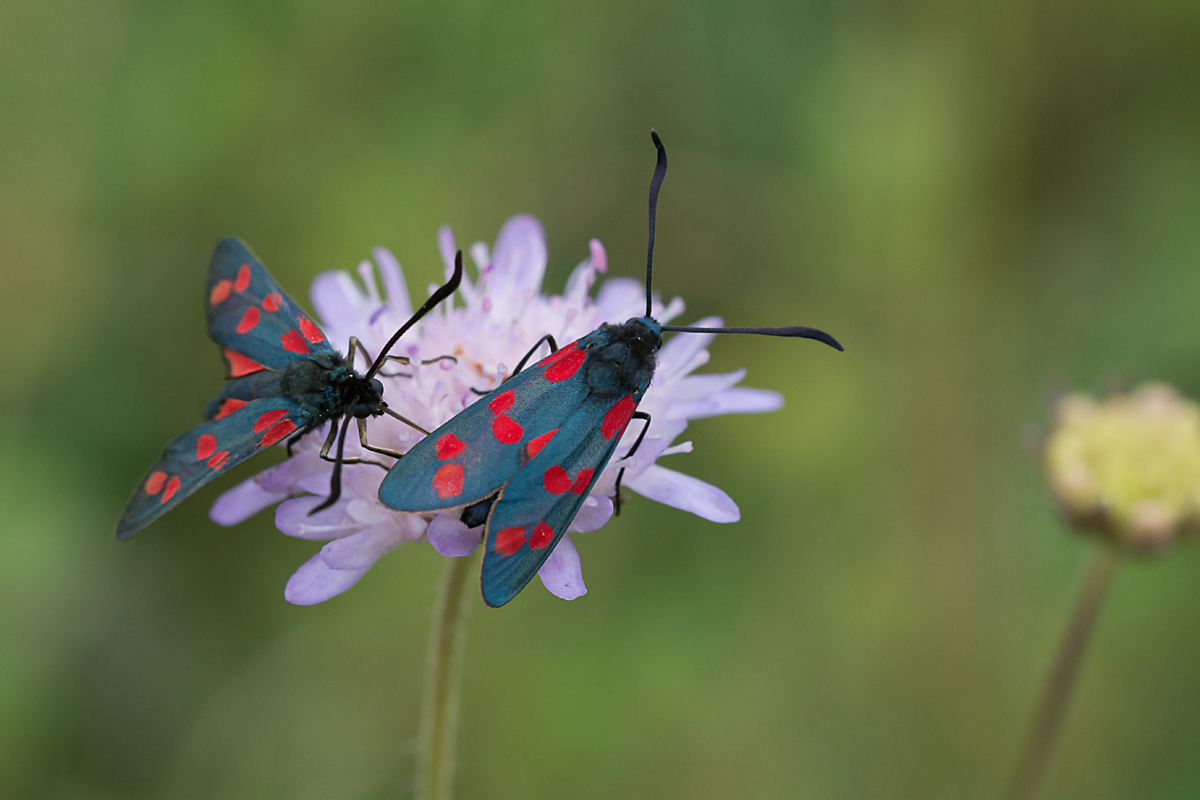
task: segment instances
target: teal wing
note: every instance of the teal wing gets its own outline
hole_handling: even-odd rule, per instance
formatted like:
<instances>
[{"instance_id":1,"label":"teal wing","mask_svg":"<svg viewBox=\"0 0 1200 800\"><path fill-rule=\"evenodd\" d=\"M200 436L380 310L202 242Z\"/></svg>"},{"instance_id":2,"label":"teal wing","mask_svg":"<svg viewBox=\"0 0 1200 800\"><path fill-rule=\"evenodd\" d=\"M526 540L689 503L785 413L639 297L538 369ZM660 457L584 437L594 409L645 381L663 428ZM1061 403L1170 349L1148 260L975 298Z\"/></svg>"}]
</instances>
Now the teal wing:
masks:
<instances>
[{"instance_id":1,"label":"teal wing","mask_svg":"<svg viewBox=\"0 0 1200 800\"><path fill-rule=\"evenodd\" d=\"M587 346L603 333L596 332L563 348L508 380L420 441L392 468L382 483L379 495L384 505L400 511L423 512L461 507L484 499L497 491L550 442L561 437L560 426L580 408L588 397L588 387L579 370L586 359Z\"/></svg>"}]
</instances>

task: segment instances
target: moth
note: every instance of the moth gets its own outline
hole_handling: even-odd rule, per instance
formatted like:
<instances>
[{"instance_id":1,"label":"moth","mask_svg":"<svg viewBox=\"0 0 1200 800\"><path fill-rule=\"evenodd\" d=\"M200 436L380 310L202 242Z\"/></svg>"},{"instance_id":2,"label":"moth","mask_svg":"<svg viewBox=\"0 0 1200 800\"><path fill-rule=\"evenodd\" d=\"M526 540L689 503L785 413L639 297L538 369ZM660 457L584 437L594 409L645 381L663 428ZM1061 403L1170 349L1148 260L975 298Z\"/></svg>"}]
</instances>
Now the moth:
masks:
<instances>
[{"instance_id":1,"label":"moth","mask_svg":"<svg viewBox=\"0 0 1200 800\"><path fill-rule=\"evenodd\" d=\"M700 328L661 325L651 317L651 281L657 197L667 168L666 151L658 135L651 131L657 159L649 196L649 237L646 277L646 315L620 324L605 324L586 336L559 349L551 335L538 341L507 380L416 444L386 475L378 492L382 504L399 511L425 513L460 508L467 527L483 526L484 552L481 573L481 593L486 604L496 608L509 602L535 575L569 526L633 418L645 423L626 459L636 453L650 424L650 416L636 410L653 377L664 332L747 333L816 339L840 351L844 348L830 335L809 327L757 328ZM525 371L523 366L544 342L552 353ZM617 477L618 500L622 470Z\"/></svg>"},{"instance_id":2,"label":"moth","mask_svg":"<svg viewBox=\"0 0 1200 800\"><path fill-rule=\"evenodd\" d=\"M356 421L360 443L365 450L399 459L401 453L367 443L366 420L386 413L423 432L421 428L389 408L383 397L383 383L375 377L388 361L407 363L407 358L387 355L397 340L422 317L456 290L462 276L461 252L457 256L453 276L431 296L392 337L374 360L355 336L350 339L346 357L332 348L319 327L286 295L247 246L236 238L222 239L211 257L205 294L209 337L221 348L229 381L219 395L206 406L206 421L171 442L137 485L117 525L116 538L127 540L222 473L285 439L289 450L305 434L331 420L330 429L319 456L333 463L329 497L311 513L327 508L340 497L342 464L369 463L388 469L385 463L360 457L344 457L344 444L351 421ZM354 369L353 359L360 352L371 366L362 375ZM336 442L336 455L329 455Z\"/></svg>"}]
</instances>

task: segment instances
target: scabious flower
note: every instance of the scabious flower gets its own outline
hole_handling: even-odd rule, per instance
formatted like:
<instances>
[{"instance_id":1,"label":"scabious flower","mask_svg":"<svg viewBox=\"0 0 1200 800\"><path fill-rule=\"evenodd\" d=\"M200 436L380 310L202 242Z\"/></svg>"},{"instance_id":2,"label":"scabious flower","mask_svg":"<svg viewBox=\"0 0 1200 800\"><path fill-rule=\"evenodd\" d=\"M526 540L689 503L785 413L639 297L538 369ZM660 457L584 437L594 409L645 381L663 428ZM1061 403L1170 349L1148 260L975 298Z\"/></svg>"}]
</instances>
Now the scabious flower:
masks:
<instances>
[{"instance_id":1,"label":"scabious flower","mask_svg":"<svg viewBox=\"0 0 1200 800\"><path fill-rule=\"evenodd\" d=\"M482 242L469 248L479 274L473 283L465 275L459 290L461 304L451 299L423 319L391 352L410 358L412 364L381 373L389 407L432 431L481 397L474 390L492 390L540 337L549 333L563 346L607 322L621 322L644 313L644 285L635 278L607 280L593 298L590 293L598 274L606 272L606 253L597 239L590 242L590 254L571 274L561 295L540 294L547 258L543 229L535 218L520 215L506 222L492 251ZM311 517L308 513L328 495L332 465L318 457L328 426L301 439L291 458L252 477L219 497L209 514L220 525L233 525L276 503L276 526L287 535L327 543L289 579L284 596L294 604L315 604L351 588L381 556L406 542L427 541L443 556L468 556L480 544L480 529L468 530L453 513L411 514L386 509L376 496L385 471L370 464L345 466L341 500ZM691 375L708 360L709 334L677 334L660 349L653 381L639 406L654 419L634 458L624 459L641 428L632 424L568 530L580 533L600 529L612 515L616 476L624 468L623 486L643 496L718 522L734 522L740 517L736 504L719 488L657 464L659 457L692 451L691 441L676 442L692 419L731 413L756 413L779 409L783 399L775 392L737 387L745 372ZM356 335L373 355L411 315L412 305L399 264L389 251L375 249L375 268L368 261L358 265L361 286L345 271L323 273L314 280L310 299L334 347ZM538 574L548 591L570 600L586 593L577 551L569 535L564 535ZM375 446L407 452L423 435L386 415L368 420L368 441ZM448 277L457 247L450 227L442 227L438 242ZM684 304L678 297L665 306L655 300L653 317L665 323L683 312ZM392 461L365 451L351 435L346 441L346 455ZM718 318L705 318L694 324L711 327L722 324ZM455 359L420 363L448 355Z\"/></svg>"},{"instance_id":2,"label":"scabious flower","mask_svg":"<svg viewBox=\"0 0 1200 800\"><path fill-rule=\"evenodd\" d=\"M1045 461L1049 484L1064 512L1077 527L1098 534L1126 551L1157 552L1200 524L1200 408L1164 383L1149 383L1128 394L1117 394L1100 401L1081 394L1067 394L1056 403L1054 428L1046 442Z\"/></svg>"}]
</instances>

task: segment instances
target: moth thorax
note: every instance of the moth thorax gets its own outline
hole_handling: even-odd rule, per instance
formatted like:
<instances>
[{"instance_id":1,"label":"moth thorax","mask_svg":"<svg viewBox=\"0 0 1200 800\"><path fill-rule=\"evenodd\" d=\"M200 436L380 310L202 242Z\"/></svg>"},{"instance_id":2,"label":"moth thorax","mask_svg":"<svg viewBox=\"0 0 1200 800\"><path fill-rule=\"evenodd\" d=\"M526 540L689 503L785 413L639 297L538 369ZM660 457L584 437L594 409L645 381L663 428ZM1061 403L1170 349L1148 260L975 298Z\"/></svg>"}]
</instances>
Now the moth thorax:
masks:
<instances>
[{"instance_id":1,"label":"moth thorax","mask_svg":"<svg viewBox=\"0 0 1200 800\"><path fill-rule=\"evenodd\" d=\"M599 343L589 350L588 384L591 391L598 394L623 394L638 390L644 390L649 383L655 367L657 350L661 347L661 333L656 323L648 319L636 318L619 325L606 326L607 342Z\"/></svg>"}]
</instances>

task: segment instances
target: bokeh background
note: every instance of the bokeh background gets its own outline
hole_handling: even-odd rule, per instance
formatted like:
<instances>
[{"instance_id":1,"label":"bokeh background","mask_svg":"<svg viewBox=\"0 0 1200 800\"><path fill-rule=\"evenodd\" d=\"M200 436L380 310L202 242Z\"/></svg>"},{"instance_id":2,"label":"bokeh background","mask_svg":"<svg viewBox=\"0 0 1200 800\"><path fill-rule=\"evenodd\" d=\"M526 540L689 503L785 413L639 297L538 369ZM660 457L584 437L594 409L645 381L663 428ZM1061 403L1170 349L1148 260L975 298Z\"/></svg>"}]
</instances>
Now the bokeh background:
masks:
<instances>
[{"instance_id":1,"label":"bokeh background","mask_svg":"<svg viewBox=\"0 0 1200 800\"><path fill-rule=\"evenodd\" d=\"M1002 788L1087 552L1052 514L1031 450L1053 391L1162 378L1200 395L1200 6L1190 0L1009 2L769 0L612 3L20 2L0 4L0 413L0 796L70 798L391 798L409 793L429 615L443 563L429 547L411 544L384 558L353 591L312 609L285 604L283 582L316 548L275 532L270 513L230 530L207 521L208 504L255 468L237 470L128 544L114 541L112 527L132 487L166 441L194 424L222 379L219 357L204 334L202 290L208 253L221 235L245 237L284 286L302 299L318 271L351 267L381 244L397 253L417 291L440 276L435 230L450 222L462 242L490 240L512 213L535 213L549 234L548 287L559 287L594 235L607 245L613 274L641 274L653 124L668 143L672 167L660 202L657 288L686 296L691 319L713 312L743 324L802 322L827 328L848 346L842 355L813 344L732 338L715 342L710 370L749 369L746 384L783 391L788 406L772 415L699 421L689 430L697 451L670 464L724 487L742 506L742 522L722 527L635 497L620 520L578 540L590 594L567 604L535 585L498 613L472 601L458 783L460 798L991 798ZM1200 796L1200 550L1185 546L1165 560L1126 566L1118 576L1070 715L1047 798L1172 798Z\"/></svg>"}]
</instances>

